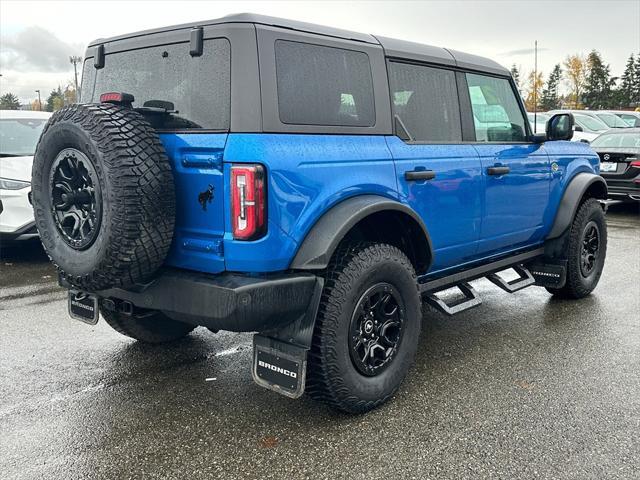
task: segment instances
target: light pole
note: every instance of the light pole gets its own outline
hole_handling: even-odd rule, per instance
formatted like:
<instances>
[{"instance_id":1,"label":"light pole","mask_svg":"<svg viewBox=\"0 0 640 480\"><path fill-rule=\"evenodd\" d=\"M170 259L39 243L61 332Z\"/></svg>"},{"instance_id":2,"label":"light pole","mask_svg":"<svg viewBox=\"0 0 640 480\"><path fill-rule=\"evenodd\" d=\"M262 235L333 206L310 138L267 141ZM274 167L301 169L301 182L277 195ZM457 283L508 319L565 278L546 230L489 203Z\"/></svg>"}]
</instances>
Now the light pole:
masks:
<instances>
[{"instance_id":1,"label":"light pole","mask_svg":"<svg viewBox=\"0 0 640 480\"><path fill-rule=\"evenodd\" d=\"M82 61L82 57L78 56L71 56L69 57L70 63L72 63L74 67L75 89L75 101L77 102L79 97L78 92L78 81L77 68L77 64L81 62Z\"/></svg>"},{"instance_id":2,"label":"light pole","mask_svg":"<svg viewBox=\"0 0 640 480\"><path fill-rule=\"evenodd\" d=\"M38 95L38 99L39 111L42 111L42 107L41 100L40 90L35 90L35 91Z\"/></svg>"}]
</instances>

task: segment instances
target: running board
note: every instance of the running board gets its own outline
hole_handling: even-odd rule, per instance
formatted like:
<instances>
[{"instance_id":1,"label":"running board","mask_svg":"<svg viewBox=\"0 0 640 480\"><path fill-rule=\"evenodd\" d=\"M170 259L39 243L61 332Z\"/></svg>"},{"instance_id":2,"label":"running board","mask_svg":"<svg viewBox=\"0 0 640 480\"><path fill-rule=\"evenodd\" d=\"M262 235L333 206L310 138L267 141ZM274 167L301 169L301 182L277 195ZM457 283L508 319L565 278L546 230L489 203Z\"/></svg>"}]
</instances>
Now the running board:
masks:
<instances>
[{"instance_id":1,"label":"running board","mask_svg":"<svg viewBox=\"0 0 640 480\"><path fill-rule=\"evenodd\" d=\"M489 274L485 277L497 286L509 293L513 293L527 287L532 286L536 282L530 271L525 267L521 265L515 265L511 267L518 275L518 278L508 281L499 276L499 272Z\"/></svg>"},{"instance_id":2,"label":"running board","mask_svg":"<svg viewBox=\"0 0 640 480\"><path fill-rule=\"evenodd\" d=\"M465 297L461 300L457 300L450 304L448 304L442 299L437 296L437 293L449 289L447 288L442 290L430 292L424 295L424 297L427 303L436 309L450 316L480 305L482 302L477 293L470 284L463 282L455 285Z\"/></svg>"}]
</instances>

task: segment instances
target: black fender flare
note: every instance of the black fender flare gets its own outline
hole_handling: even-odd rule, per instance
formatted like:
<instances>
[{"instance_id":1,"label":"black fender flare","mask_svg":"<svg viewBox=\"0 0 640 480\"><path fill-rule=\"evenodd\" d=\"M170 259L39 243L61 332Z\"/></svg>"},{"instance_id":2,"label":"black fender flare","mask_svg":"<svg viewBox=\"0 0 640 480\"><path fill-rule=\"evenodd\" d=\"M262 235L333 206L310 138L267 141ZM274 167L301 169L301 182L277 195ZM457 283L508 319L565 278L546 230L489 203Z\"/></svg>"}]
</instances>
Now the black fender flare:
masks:
<instances>
[{"instance_id":1,"label":"black fender flare","mask_svg":"<svg viewBox=\"0 0 640 480\"><path fill-rule=\"evenodd\" d=\"M575 175L570 181L564 192L557 211L553 225L547 239L559 238L570 226L576 213L582 199L588 191L593 191L593 197L605 200L607 199L607 186L605 180L600 176L592 173L582 172Z\"/></svg>"},{"instance_id":2,"label":"black fender flare","mask_svg":"<svg viewBox=\"0 0 640 480\"><path fill-rule=\"evenodd\" d=\"M395 211L409 216L418 226L424 237L425 247L428 248L430 261L433 262L433 249L431 240L425 224L418 214L407 205L391 199L377 195L360 195L340 202L324 213L307 234L290 265L290 269L305 270L320 270L326 268L335 250L341 241L356 224L370 215L382 211Z\"/></svg>"}]
</instances>

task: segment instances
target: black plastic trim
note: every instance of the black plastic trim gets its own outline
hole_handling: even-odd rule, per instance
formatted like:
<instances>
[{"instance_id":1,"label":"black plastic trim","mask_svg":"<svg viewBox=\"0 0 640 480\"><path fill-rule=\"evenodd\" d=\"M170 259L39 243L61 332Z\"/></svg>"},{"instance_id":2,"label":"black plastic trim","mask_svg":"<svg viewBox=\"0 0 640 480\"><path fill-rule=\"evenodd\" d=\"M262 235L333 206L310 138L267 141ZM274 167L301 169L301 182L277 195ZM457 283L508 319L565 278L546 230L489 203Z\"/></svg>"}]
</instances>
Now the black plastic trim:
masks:
<instances>
[{"instance_id":1,"label":"black plastic trim","mask_svg":"<svg viewBox=\"0 0 640 480\"><path fill-rule=\"evenodd\" d=\"M586 192L594 183L601 183L600 187L604 189L604 194L597 197L603 200L607 200L607 186L605 180L600 176L592 173L582 172L575 175L567 186L559 205L553 225L547 239L552 239L561 236L569 227L578 209L581 200Z\"/></svg>"},{"instance_id":2,"label":"black plastic trim","mask_svg":"<svg viewBox=\"0 0 640 480\"><path fill-rule=\"evenodd\" d=\"M310 338L309 330L313 330L312 320L305 320L308 314L316 312L319 301L318 293L321 289L321 279L310 273L282 273L255 277L241 274L227 273L212 275L172 269L163 272L150 283L127 289L116 288L95 292L99 297L117 302L130 301L136 308L158 310L177 320L214 329L239 332L264 331L275 331L293 324L300 325L302 333L292 330L290 335L294 343L303 344Z\"/></svg>"},{"instance_id":3,"label":"black plastic trim","mask_svg":"<svg viewBox=\"0 0 640 480\"><path fill-rule=\"evenodd\" d=\"M332 255L340 242L352 228L357 223L373 213L384 211L396 211L407 215L415 221L424 235L424 247L429 253L430 262L425 268L426 272L433 260L433 249L431 240L425 224L418 214L405 204L383 197L375 195L361 195L346 200L333 207L322 216L306 236L290 266L291 269L304 270L318 270L326 268Z\"/></svg>"}]
</instances>

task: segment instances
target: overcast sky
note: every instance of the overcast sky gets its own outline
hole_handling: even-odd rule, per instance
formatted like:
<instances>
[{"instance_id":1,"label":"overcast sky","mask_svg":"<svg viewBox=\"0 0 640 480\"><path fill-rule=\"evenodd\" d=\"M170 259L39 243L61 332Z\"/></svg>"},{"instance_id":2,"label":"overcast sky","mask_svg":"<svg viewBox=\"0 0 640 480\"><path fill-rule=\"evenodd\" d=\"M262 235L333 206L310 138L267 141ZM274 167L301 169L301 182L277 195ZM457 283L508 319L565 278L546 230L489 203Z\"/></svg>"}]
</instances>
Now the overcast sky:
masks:
<instances>
[{"instance_id":1,"label":"overcast sky","mask_svg":"<svg viewBox=\"0 0 640 480\"><path fill-rule=\"evenodd\" d=\"M564 1L560 0L428 1L328 2L246 1L225 2L207 1L52 1L0 0L0 93L13 92L23 101L35 98L34 89L40 89L45 99L50 90L73 80L73 69L68 59L69 55L82 55L86 44L93 39L168 25L216 18L232 13L251 12L283 17L451 48L490 57L508 67L515 63L525 72L533 70L533 43L537 38L539 47L539 68L546 76L555 63L560 63L568 54L579 53L587 54L592 48L600 51L615 76L620 75L630 54L640 52L640 0Z\"/></svg>"}]
</instances>

